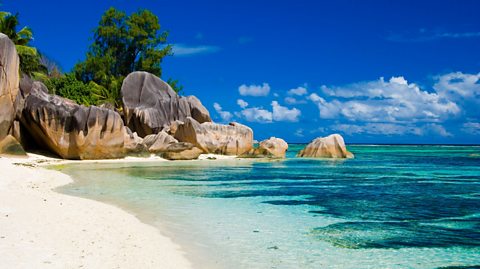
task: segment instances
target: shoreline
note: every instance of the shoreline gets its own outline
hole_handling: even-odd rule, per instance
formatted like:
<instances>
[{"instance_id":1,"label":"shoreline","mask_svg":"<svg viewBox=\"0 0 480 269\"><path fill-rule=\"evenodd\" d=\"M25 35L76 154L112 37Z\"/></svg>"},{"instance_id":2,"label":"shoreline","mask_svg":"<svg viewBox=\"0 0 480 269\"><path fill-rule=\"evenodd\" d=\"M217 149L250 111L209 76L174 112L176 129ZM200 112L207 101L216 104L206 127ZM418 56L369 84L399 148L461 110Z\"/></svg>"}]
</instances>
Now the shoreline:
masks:
<instances>
[{"instance_id":1,"label":"shoreline","mask_svg":"<svg viewBox=\"0 0 480 269\"><path fill-rule=\"evenodd\" d=\"M0 158L0 252L5 253L1 263L8 268L187 268L193 267L184 250L169 237L156 227L144 223L135 216L119 207L99 201L63 194L53 189L73 183L73 178L59 171L47 169L42 166L80 162L84 163L90 161L66 161L30 153L28 158ZM166 161L160 158L130 158L126 159L91 161L94 162L125 162Z\"/></svg>"}]
</instances>

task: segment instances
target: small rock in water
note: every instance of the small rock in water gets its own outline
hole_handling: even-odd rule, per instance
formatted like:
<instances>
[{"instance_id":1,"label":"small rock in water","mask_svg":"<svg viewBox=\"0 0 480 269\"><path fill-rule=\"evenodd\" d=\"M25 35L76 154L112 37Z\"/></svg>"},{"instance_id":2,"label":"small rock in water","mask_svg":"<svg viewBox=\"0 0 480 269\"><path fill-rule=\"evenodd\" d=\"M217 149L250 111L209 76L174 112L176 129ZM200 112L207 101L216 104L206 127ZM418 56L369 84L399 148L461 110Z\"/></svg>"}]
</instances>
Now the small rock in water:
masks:
<instances>
[{"instance_id":1,"label":"small rock in water","mask_svg":"<svg viewBox=\"0 0 480 269\"><path fill-rule=\"evenodd\" d=\"M255 230L252 232L256 233L259 233L259 230Z\"/></svg>"}]
</instances>

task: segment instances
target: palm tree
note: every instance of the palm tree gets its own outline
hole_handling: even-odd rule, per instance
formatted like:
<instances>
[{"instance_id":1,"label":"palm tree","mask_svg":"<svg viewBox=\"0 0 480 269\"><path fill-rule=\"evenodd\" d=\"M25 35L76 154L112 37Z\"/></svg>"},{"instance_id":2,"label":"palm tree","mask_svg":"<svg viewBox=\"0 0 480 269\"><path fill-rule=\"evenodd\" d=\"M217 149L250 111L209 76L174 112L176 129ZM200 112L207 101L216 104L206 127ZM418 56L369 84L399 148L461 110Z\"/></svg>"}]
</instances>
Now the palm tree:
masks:
<instances>
[{"instance_id":1,"label":"palm tree","mask_svg":"<svg viewBox=\"0 0 480 269\"><path fill-rule=\"evenodd\" d=\"M31 28L26 26L17 32L16 30L19 23L19 17L18 13L13 16L11 13L0 11L0 32L8 36L16 46L17 52L20 58L20 70L24 73L28 75L32 75L32 73L43 70L42 66L40 63L40 58L39 54L35 48L28 45L33 39L33 34Z\"/></svg>"}]
</instances>

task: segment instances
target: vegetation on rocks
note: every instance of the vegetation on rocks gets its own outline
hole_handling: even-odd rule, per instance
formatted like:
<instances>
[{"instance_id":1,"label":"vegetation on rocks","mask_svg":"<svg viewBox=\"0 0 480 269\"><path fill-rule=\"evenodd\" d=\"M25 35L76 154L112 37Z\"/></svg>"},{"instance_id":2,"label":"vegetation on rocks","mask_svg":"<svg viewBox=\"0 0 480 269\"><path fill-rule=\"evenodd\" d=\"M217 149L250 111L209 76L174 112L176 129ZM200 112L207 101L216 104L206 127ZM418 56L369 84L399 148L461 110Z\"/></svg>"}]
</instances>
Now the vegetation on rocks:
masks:
<instances>
[{"instance_id":1,"label":"vegetation on rocks","mask_svg":"<svg viewBox=\"0 0 480 269\"><path fill-rule=\"evenodd\" d=\"M31 28L26 26L18 30L19 22L19 15L0 11L0 31L8 36L15 44L20 60L20 72L25 75L41 81L47 86L49 92L85 105L98 105L109 103L121 110L122 103L120 90L124 79L129 73L136 71L146 71L160 77L162 73L161 65L163 58L172 54L172 48L167 43L168 32L161 30L158 17L148 10L140 10L130 15L111 7L103 14L98 26L94 31L93 42L88 49L85 60L76 64L72 71L68 73L62 73L57 64L41 53L30 44L33 39L33 32ZM183 89L177 80L169 79L167 83L177 92Z\"/></svg>"}]
</instances>

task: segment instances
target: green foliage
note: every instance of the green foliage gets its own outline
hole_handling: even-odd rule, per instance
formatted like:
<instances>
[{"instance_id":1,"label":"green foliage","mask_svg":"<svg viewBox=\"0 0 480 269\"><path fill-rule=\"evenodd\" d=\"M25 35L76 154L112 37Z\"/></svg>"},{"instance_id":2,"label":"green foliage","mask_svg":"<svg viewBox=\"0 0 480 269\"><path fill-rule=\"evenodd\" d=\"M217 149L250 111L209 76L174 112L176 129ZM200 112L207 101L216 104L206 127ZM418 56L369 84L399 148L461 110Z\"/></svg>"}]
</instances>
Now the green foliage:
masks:
<instances>
[{"instance_id":1,"label":"green foliage","mask_svg":"<svg viewBox=\"0 0 480 269\"><path fill-rule=\"evenodd\" d=\"M32 39L33 41L33 34L32 30L28 27L23 27L21 30L17 31L17 27L19 24L19 17L18 13L13 15L7 12L0 12L0 31L9 37L16 46L17 52L19 56L20 60L20 70L24 73L31 76L35 72L45 72L45 68L40 62L40 56L36 49L28 45Z\"/></svg>"},{"instance_id":2,"label":"green foliage","mask_svg":"<svg viewBox=\"0 0 480 269\"><path fill-rule=\"evenodd\" d=\"M141 10L128 16L126 13L119 11L114 8L111 8L103 14L98 26L94 32L94 41L91 45L87 53L85 61L77 64L74 68L76 77L86 83L92 81L104 87L108 92L107 99L116 98L115 102L117 105L120 101L120 89L123 78L133 71L146 71L161 77L161 63L164 57L171 54L171 46L165 45L168 34L167 32L160 32L160 24L157 16L147 10Z\"/></svg>"},{"instance_id":3,"label":"green foliage","mask_svg":"<svg viewBox=\"0 0 480 269\"><path fill-rule=\"evenodd\" d=\"M55 77L49 77L44 74L37 74L36 79L43 81L49 90L50 93L72 100L79 104L87 106L94 105L100 105L105 103L109 103L117 107L121 106L117 101L121 99L120 92L120 86L114 85L111 86L112 89L118 89L118 91L114 91L108 90L104 87L99 85L92 81L85 83L77 79L73 73L68 74ZM118 81L113 82L113 84L118 83Z\"/></svg>"},{"instance_id":4,"label":"green foliage","mask_svg":"<svg viewBox=\"0 0 480 269\"><path fill-rule=\"evenodd\" d=\"M172 88L176 93L178 93L182 92L183 88L183 85L180 85L178 80L175 80L171 78L170 77L167 81L167 82Z\"/></svg>"},{"instance_id":5,"label":"green foliage","mask_svg":"<svg viewBox=\"0 0 480 269\"><path fill-rule=\"evenodd\" d=\"M92 105L96 105L99 101L99 99L94 93L98 85L90 84L86 84L81 81L77 80L73 74L68 74L62 77L54 78L50 78L43 81L51 94L55 94L65 98L67 98L76 102L87 106Z\"/></svg>"}]
</instances>

